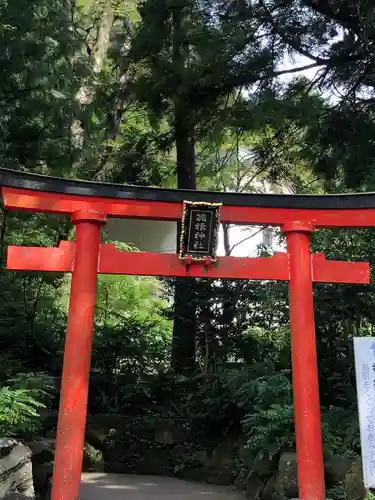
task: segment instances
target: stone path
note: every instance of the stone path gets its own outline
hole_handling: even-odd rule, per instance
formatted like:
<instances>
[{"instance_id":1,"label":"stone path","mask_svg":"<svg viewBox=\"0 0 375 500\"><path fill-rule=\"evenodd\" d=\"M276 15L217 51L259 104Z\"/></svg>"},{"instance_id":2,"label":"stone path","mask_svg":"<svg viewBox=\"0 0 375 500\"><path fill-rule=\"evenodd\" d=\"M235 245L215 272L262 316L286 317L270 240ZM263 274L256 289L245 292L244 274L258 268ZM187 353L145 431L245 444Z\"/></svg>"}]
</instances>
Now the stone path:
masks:
<instances>
[{"instance_id":1,"label":"stone path","mask_svg":"<svg viewBox=\"0 0 375 500\"><path fill-rule=\"evenodd\" d=\"M120 475L99 473L91 473L89 474L83 474L82 479L81 500L195 500L243 500L243 496L225 487L203 485L170 478L147 476Z\"/></svg>"}]
</instances>

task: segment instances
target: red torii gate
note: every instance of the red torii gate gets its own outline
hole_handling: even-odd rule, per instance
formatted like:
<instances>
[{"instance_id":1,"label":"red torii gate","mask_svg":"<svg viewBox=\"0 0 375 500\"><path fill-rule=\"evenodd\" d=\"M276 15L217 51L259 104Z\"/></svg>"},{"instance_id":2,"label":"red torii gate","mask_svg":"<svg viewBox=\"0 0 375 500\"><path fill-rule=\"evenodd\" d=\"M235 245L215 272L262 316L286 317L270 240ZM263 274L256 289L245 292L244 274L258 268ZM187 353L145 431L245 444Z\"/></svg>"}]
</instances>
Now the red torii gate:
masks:
<instances>
[{"instance_id":1,"label":"red torii gate","mask_svg":"<svg viewBox=\"0 0 375 500\"><path fill-rule=\"evenodd\" d=\"M367 227L375 225L375 194L319 196L266 195L198 192L91 183L53 178L0 169L0 184L5 209L69 215L76 228L76 242L63 241L58 248L8 247L7 268L14 270L72 272L71 291L61 390L52 493L52 500L77 500L79 493L84 441L97 283L97 273L115 274L268 280L284 280L289 282L293 384L298 470L299 496L301 500L325 500L324 475L312 283L319 282L369 284L369 265L365 263L342 262L326 260L323 254L310 254L310 236L316 227ZM184 262L175 254L118 251L112 243L103 244L100 240L100 230L109 216L116 217L177 221L183 218L184 199L211 204L219 200L223 203L220 216L222 222L241 224L262 224L279 226L287 238L287 253L277 253L271 258L250 258L218 257L216 262L188 260Z\"/></svg>"}]
</instances>

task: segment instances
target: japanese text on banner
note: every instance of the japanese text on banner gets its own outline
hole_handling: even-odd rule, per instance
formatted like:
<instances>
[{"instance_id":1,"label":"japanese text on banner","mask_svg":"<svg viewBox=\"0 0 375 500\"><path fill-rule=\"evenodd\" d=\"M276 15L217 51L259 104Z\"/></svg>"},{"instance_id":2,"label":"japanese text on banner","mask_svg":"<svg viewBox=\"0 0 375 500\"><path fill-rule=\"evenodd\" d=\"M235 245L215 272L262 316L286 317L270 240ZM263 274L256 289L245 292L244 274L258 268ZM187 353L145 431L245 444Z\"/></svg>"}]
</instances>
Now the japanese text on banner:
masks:
<instances>
[{"instance_id":1,"label":"japanese text on banner","mask_svg":"<svg viewBox=\"0 0 375 500\"><path fill-rule=\"evenodd\" d=\"M360 428L364 484L366 488L371 488L375 487L375 338L365 337L354 338L355 365L357 386L357 392Z\"/></svg>"}]
</instances>

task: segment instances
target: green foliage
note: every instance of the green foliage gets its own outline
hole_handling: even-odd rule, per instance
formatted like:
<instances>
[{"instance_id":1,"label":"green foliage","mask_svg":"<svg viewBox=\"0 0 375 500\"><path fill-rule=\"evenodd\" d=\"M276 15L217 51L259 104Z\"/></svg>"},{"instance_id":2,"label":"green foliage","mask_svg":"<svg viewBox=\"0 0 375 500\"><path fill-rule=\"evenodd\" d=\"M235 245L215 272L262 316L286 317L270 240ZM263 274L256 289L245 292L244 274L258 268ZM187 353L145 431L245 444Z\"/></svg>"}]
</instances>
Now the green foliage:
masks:
<instances>
[{"instance_id":1,"label":"green foliage","mask_svg":"<svg viewBox=\"0 0 375 500\"><path fill-rule=\"evenodd\" d=\"M148 317L135 315L117 320L117 325L104 326L97 327L92 360L92 382L90 398L90 406L93 410L117 413L136 413L147 407L152 402L150 380L168 370L170 361L169 352L171 340L171 322L154 313Z\"/></svg>"},{"instance_id":2,"label":"green foliage","mask_svg":"<svg viewBox=\"0 0 375 500\"><path fill-rule=\"evenodd\" d=\"M23 389L33 396L41 401L50 399L53 394L56 390L56 387L53 378L49 375L43 372L36 373L30 372L25 373L17 373L10 378L9 378L8 382L12 388L12 389L17 390Z\"/></svg>"},{"instance_id":3,"label":"green foliage","mask_svg":"<svg viewBox=\"0 0 375 500\"><path fill-rule=\"evenodd\" d=\"M4 436L26 436L36 431L40 426L38 419L39 415L38 411L42 408L50 401L54 387L51 383L50 378L43 373L34 374L32 373L19 373L7 381L6 385L0 388L0 434Z\"/></svg>"},{"instance_id":4,"label":"green foliage","mask_svg":"<svg viewBox=\"0 0 375 500\"><path fill-rule=\"evenodd\" d=\"M293 449L295 441L293 423L293 417L292 390L290 380L290 375L286 372L277 373L279 374L262 377L245 382L242 386L237 387L236 395L239 399L239 404L244 407L247 411L243 421L243 427L245 435L248 438L247 447L256 453L268 453L272 455L286 449Z\"/></svg>"},{"instance_id":5,"label":"green foliage","mask_svg":"<svg viewBox=\"0 0 375 500\"><path fill-rule=\"evenodd\" d=\"M0 389L0 432L4 435L13 435L32 431L35 427L35 421L38 416L38 409L45 406L43 404L35 400L33 396L25 389L11 389L8 387L4 387Z\"/></svg>"},{"instance_id":6,"label":"green foliage","mask_svg":"<svg viewBox=\"0 0 375 500\"><path fill-rule=\"evenodd\" d=\"M335 500L349 500L347 495L345 489L344 485L341 483L334 487L327 490L327 495L331 498ZM371 500L371 496L370 499Z\"/></svg>"},{"instance_id":7,"label":"green foliage","mask_svg":"<svg viewBox=\"0 0 375 500\"><path fill-rule=\"evenodd\" d=\"M349 496L346 491L345 485L343 483L339 483L338 485L327 490L327 494L331 498L335 500L351 500L352 496ZM375 495L370 491L366 494L365 500L373 500L375 499Z\"/></svg>"},{"instance_id":8,"label":"green foliage","mask_svg":"<svg viewBox=\"0 0 375 500\"><path fill-rule=\"evenodd\" d=\"M2 79L0 89L1 118L0 123L1 134L0 155L2 165L12 168L27 169L47 173L52 168L61 173L70 167L69 157L73 160L76 153L72 144L69 130L73 119L80 111L75 96L83 79L87 73L87 68L79 54L80 42L71 28L70 18L65 2L58 0L49 1L39 0L35 2L29 2L20 9L16 8L14 2L2 1L0 5L0 36Z\"/></svg>"},{"instance_id":9,"label":"green foliage","mask_svg":"<svg viewBox=\"0 0 375 500\"><path fill-rule=\"evenodd\" d=\"M272 455L276 454L283 450L294 449L295 445L295 436L293 422L293 405L272 404L265 410L261 410L255 409L254 412L246 416L244 423L245 431L249 438L246 445L253 451L257 451L261 453Z\"/></svg>"}]
</instances>

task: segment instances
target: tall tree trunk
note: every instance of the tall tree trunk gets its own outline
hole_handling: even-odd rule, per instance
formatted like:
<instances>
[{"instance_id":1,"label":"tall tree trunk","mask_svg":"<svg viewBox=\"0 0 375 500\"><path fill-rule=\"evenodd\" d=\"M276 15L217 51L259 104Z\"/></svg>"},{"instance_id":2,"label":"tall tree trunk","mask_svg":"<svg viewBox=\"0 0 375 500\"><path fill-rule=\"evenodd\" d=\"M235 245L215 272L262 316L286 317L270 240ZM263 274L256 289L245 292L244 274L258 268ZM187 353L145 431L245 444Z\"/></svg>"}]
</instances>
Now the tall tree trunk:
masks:
<instances>
[{"instance_id":1,"label":"tall tree trunk","mask_svg":"<svg viewBox=\"0 0 375 500\"><path fill-rule=\"evenodd\" d=\"M110 46L110 39L111 33L115 18L114 10L112 5L110 1L104 8L102 13L100 22L97 28L97 34L95 44L93 48L93 54L95 63L94 67L95 73L100 73L103 68L105 59Z\"/></svg>"},{"instance_id":2,"label":"tall tree trunk","mask_svg":"<svg viewBox=\"0 0 375 500\"><path fill-rule=\"evenodd\" d=\"M93 59L93 69L96 74L100 74L103 68L105 59L110 46L110 38L113 25L115 18L112 2L108 0L108 3L103 8L97 21L95 41L87 47L91 54ZM85 138L85 125L81 120L75 119L71 126L71 141L73 148L81 150L81 162L85 153L83 150ZM93 102L97 90L96 85L98 82L94 81L88 86L85 82L78 91L76 98L83 109ZM72 17L74 23L74 13L72 10Z\"/></svg>"},{"instance_id":3,"label":"tall tree trunk","mask_svg":"<svg viewBox=\"0 0 375 500\"><path fill-rule=\"evenodd\" d=\"M174 321L172 347L172 368L178 373L187 373L194 370L196 363L196 330L197 326L196 313L196 302L195 283L194 279L176 279L175 284L174 307ZM196 189L196 168L195 149L194 122L184 102L180 102L177 97L175 101L174 122L174 128L177 158L177 185L179 189ZM183 9L180 2L173 10L173 63L183 80L186 58L182 48ZM181 226L179 224L177 247L179 248Z\"/></svg>"}]
</instances>

